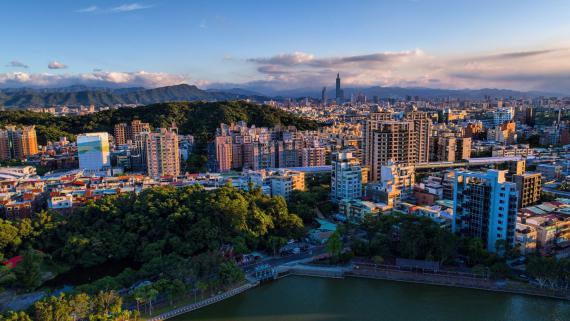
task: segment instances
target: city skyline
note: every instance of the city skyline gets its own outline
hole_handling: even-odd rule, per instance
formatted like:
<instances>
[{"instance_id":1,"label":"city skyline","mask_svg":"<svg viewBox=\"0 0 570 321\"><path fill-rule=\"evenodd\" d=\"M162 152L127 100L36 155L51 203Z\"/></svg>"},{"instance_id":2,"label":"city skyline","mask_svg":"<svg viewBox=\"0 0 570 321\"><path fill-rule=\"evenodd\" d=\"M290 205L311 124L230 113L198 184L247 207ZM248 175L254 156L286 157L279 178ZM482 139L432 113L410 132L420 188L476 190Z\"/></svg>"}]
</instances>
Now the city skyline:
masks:
<instances>
[{"instance_id":1,"label":"city skyline","mask_svg":"<svg viewBox=\"0 0 570 321\"><path fill-rule=\"evenodd\" d=\"M551 1L547 4L530 1L459 3L448 1L415 0L411 1L361 1L351 4L335 1L271 3L248 1L236 3L227 1L185 3L180 1L63 1L52 3L30 1L6 3L0 13L0 19L12 28L3 28L0 33L8 47L0 52L0 88L23 87L56 87L74 85L109 87L155 87L185 83L196 85L201 88L232 88L284 90L331 86L335 74L340 73L345 87L390 86L444 88L502 88L526 91L535 90L565 94L570 93L570 43L567 39L570 28L564 13L570 11L570 3Z\"/></svg>"}]
</instances>

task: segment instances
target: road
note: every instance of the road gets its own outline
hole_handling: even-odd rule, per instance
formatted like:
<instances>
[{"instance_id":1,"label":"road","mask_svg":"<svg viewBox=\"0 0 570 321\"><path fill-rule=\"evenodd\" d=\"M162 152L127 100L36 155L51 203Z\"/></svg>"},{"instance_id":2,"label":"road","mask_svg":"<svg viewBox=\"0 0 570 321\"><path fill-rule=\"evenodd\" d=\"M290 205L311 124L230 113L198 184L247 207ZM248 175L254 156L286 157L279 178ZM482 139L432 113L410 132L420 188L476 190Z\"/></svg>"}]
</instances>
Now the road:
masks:
<instances>
[{"instance_id":1,"label":"road","mask_svg":"<svg viewBox=\"0 0 570 321\"><path fill-rule=\"evenodd\" d=\"M248 274L252 272L258 266L265 264L269 265L271 267L275 267L296 261L303 260L312 257L324 254L327 252L323 244L319 246L314 246L310 247L308 251L303 253L295 254L287 256L283 256L269 257L248 265L243 267L242 267L245 273Z\"/></svg>"}]
</instances>

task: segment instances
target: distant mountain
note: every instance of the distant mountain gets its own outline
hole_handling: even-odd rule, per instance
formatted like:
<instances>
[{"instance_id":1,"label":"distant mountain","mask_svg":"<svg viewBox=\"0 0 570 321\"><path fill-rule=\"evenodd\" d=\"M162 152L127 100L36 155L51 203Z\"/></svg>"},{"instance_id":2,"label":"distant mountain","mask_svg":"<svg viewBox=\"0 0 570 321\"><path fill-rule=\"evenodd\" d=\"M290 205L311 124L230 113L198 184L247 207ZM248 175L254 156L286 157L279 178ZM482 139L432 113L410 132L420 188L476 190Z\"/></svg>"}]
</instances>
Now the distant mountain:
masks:
<instances>
[{"instance_id":1,"label":"distant mountain","mask_svg":"<svg viewBox=\"0 0 570 321\"><path fill-rule=\"evenodd\" d=\"M264 97L259 96L255 93L237 92L228 92L208 91L202 90L192 85L181 84L179 85L147 89L141 87L117 89L101 88L91 88L83 86L75 86L60 88L32 89L33 88L4 89L0 90L0 106L11 107L47 107L57 105L92 105L101 106L119 104L149 104L165 102L184 101L195 101L199 100L210 101L232 100L250 98L263 101Z\"/></svg>"},{"instance_id":2,"label":"distant mountain","mask_svg":"<svg viewBox=\"0 0 570 321\"><path fill-rule=\"evenodd\" d=\"M374 96L381 98L406 98L406 96L418 96L422 98L444 98L448 97L453 98L473 99L482 98L486 96L501 98L514 97L565 96L564 94L556 93L539 92L535 91L527 92L505 89L495 89L491 88L477 89L441 89L421 87L390 87L372 86L374 87L347 88L343 88L345 98L350 99L351 94L363 93L370 99ZM310 97L320 99L322 87L314 88L305 88L286 90L278 90L262 87L257 88L253 86L245 90L257 91L269 96L299 98ZM327 86L327 95L329 99L334 99L335 95L335 86Z\"/></svg>"},{"instance_id":3,"label":"distant mountain","mask_svg":"<svg viewBox=\"0 0 570 321\"><path fill-rule=\"evenodd\" d=\"M213 89L203 90L191 85L182 84L178 85L148 89L137 87L116 89L84 86L79 85L59 88L14 88L0 89L0 106L10 107L47 107L57 105L86 105L106 106L118 104L139 104L143 105L166 102L189 101L218 101L244 99L249 99L260 102L268 100L272 97L278 99L311 97L320 99L322 88L312 88L278 91L267 88L244 88L230 87L226 89ZM404 98L408 96L424 98L446 98L479 99L488 96L494 98L552 96L565 96L561 94L540 92L526 92L504 89L493 89L489 88L473 90L469 89L438 89L418 87L384 87L376 86L363 88L343 88L345 98L349 99L352 94L364 93L370 100L374 96L381 98ZM334 86L327 86L327 96L333 100L335 96Z\"/></svg>"},{"instance_id":4,"label":"distant mountain","mask_svg":"<svg viewBox=\"0 0 570 321\"><path fill-rule=\"evenodd\" d=\"M234 94L248 96L267 96L265 95L264 95L259 92L240 88L230 88L226 89L208 89L205 91L212 92L221 92Z\"/></svg>"}]
</instances>

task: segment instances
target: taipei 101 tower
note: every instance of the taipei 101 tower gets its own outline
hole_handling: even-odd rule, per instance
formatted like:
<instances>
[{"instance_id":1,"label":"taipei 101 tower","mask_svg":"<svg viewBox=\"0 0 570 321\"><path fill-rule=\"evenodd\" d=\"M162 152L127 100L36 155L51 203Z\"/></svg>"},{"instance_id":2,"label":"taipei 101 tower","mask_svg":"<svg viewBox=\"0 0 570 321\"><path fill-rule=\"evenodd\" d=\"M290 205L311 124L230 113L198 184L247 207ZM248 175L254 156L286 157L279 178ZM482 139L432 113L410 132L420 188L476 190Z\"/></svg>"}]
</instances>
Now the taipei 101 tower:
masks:
<instances>
[{"instance_id":1,"label":"taipei 101 tower","mask_svg":"<svg viewBox=\"0 0 570 321\"><path fill-rule=\"evenodd\" d=\"M339 74L340 73L337 73L336 84L336 103L340 105L341 104L343 103L344 99L343 91L341 88L341 80Z\"/></svg>"}]
</instances>

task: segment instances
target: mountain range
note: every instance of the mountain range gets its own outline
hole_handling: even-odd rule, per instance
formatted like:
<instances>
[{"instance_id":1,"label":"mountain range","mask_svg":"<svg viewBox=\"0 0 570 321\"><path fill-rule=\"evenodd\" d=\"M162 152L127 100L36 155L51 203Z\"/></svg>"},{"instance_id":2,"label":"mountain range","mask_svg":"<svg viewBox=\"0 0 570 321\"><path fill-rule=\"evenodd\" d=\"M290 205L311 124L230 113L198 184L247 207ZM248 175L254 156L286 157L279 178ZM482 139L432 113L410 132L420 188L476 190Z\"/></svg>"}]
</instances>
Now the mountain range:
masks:
<instances>
[{"instance_id":1,"label":"mountain range","mask_svg":"<svg viewBox=\"0 0 570 321\"><path fill-rule=\"evenodd\" d=\"M58 105L90 105L103 106L119 104L137 104L144 105L156 103L179 101L219 101L243 99L249 99L260 102L271 99L296 98L310 97L320 99L321 95L321 89L303 89L280 91L270 90L266 88L252 89L237 88L211 89L204 90L192 85L183 84L149 89L138 87L113 89L109 88L89 87L80 85L58 88L12 88L0 89L0 105L9 108L34 107L46 107ZM409 96L418 96L422 98L453 98L474 99L483 98L488 95L493 98L522 97L528 98L540 96L562 96L561 94L538 92L526 92L504 89L438 89L418 87L385 87L375 86L364 88L344 88L344 98L349 99L352 94L364 93L370 100L374 95L380 98L405 98ZM335 93L334 87L330 86L327 92L328 99L334 99Z\"/></svg>"},{"instance_id":2,"label":"mountain range","mask_svg":"<svg viewBox=\"0 0 570 321\"><path fill-rule=\"evenodd\" d=\"M228 91L222 92L200 89L192 85L182 84L178 85L147 89L139 87L114 89L106 88L97 88L82 86L73 86L61 88L44 88L38 89L34 88L0 89L0 105L8 108L15 107L46 107L58 105L92 105L100 106L120 104L139 104L144 105L164 102L187 101L220 101L250 98L255 99L264 99L253 94L248 95L244 92L234 91Z\"/></svg>"}]
</instances>

